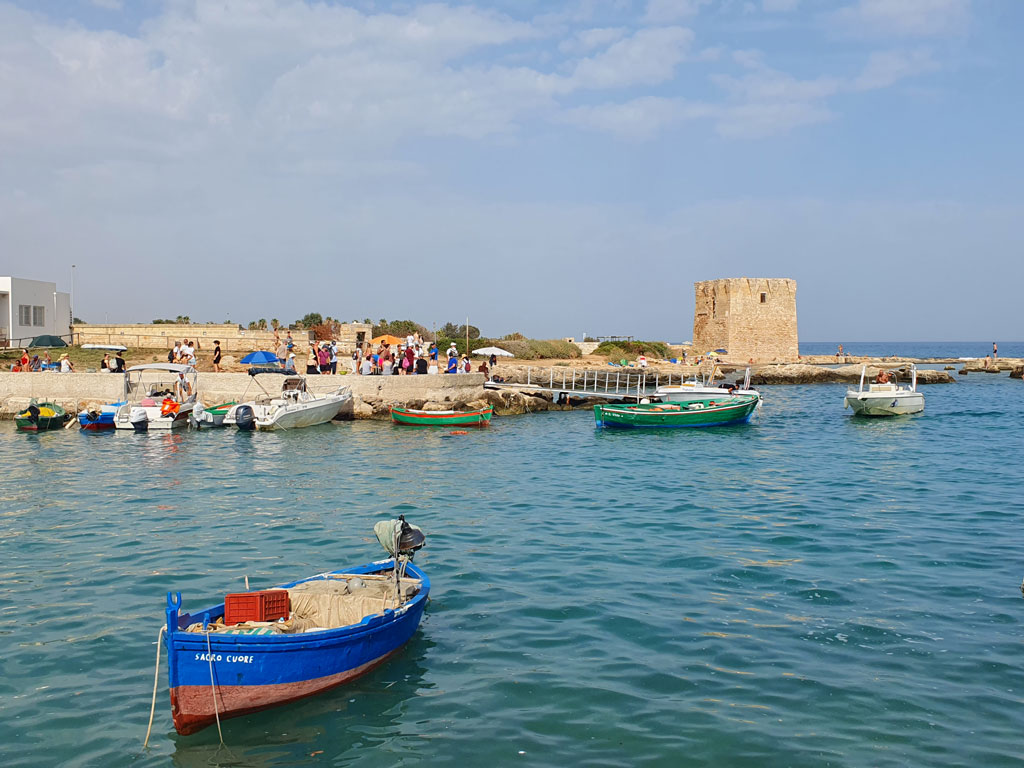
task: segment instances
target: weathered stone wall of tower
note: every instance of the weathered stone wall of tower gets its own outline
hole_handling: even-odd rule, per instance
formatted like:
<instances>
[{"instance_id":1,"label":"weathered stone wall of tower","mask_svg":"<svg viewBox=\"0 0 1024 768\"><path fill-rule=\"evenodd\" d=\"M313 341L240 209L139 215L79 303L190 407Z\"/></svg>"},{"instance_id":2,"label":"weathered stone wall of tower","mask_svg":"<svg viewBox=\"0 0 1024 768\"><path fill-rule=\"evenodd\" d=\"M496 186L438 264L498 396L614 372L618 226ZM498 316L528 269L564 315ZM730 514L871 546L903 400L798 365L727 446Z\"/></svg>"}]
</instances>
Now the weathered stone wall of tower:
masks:
<instances>
[{"instance_id":1,"label":"weathered stone wall of tower","mask_svg":"<svg viewBox=\"0 0 1024 768\"><path fill-rule=\"evenodd\" d=\"M693 339L695 352L701 353L722 347L728 351L727 359L742 362L752 359L756 362L795 360L799 355L796 304L796 280L783 278L729 278L695 283L695 313Z\"/></svg>"}]
</instances>

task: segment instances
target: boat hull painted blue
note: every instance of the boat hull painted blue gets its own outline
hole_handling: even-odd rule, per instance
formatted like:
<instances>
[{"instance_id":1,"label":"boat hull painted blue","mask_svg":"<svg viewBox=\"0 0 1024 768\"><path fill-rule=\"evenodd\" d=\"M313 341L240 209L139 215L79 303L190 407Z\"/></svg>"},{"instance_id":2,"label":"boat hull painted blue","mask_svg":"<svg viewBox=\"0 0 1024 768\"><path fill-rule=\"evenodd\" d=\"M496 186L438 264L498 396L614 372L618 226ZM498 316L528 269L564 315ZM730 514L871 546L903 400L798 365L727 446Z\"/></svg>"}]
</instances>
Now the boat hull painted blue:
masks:
<instances>
[{"instance_id":1,"label":"boat hull painted blue","mask_svg":"<svg viewBox=\"0 0 1024 768\"><path fill-rule=\"evenodd\" d=\"M191 633L180 631L192 623L224 614L222 605L192 614L178 615L178 604L169 602L167 642L172 713L178 733L193 733L221 719L238 716L313 695L347 682L375 668L407 643L419 626L429 593L429 580L421 570L410 564L406 575L422 580L421 592L399 609L365 619L358 624L320 632L289 635L238 635ZM390 560L335 572L340 573L372 573L390 568ZM213 704L216 690L216 713Z\"/></svg>"}]
</instances>

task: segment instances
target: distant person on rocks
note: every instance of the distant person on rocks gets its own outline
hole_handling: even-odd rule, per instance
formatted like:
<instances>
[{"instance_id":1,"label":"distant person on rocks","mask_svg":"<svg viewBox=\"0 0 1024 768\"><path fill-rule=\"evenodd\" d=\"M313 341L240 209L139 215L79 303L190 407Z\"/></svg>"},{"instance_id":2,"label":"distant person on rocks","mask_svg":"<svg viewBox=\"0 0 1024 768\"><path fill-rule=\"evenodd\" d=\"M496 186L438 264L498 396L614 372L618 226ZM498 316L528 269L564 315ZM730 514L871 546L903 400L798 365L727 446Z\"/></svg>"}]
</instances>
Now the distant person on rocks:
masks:
<instances>
[{"instance_id":1,"label":"distant person on rocks","mask_svg":"<svg viewBox=\"0 0 1024 768\"><path fill-rule=\"evenodd\" d=\"M45 351L43 357L43 365L48 366L52 366L52 360L50 355L48 351Z\"/></svg>"},{"instance_id":2,"label":"distant person on rocks","mask_svg":"<svg viewBox=\"0 0 1024 768\"><path fill-rule=\"evenodd\" d=\"M419 356L416 361L415 374L420 375L426 375L428 372L428 363L426 358L422 356Z\"/></svg>"},{"instance_id":3,"label":"distant person on rocks","mask_svg":"<svg viewBox=\"0 0 1024 768\"><path fill-rule=\"evenodd\" d=\"M486 361L482 361L478 368L478 372L482 373L490 379L490 372Z\"/></svg>"},{"instance_id":4,"label":"distant person on rocks","mask_svg":"<svg viewBox=\"0 0 1024 768\"><path fill-rule=\"evenodd\" d=\"M222 352L219 340L214 340L215 345L213 355L213 366L214 372L221 372L221 368L220 365L222 357Z\"/></svg>"},{"instance_id":5,"label":"distant person on rocks","mask_svg":"<svg viewBox=\"0 0 1024 768\"><path fill-rule=\"evenodd\" d=\"M315 348L312 344L308 349L306 365L306 375L319 374L318 361Z\"/></svg>"},{"instance_id":6,"label":"distant person on rocks","mask_svg":"<svg viewBox=\"0 0 1024 768\"><path fill-rule=\"evenodd\" d=\"M368 355L362 358L360 365L360 371L359 371L361 375L368 376L372 374L373 365L372 362L371 357Z\"/></svg>"},{"instance_id":7,"label":"distant person on rocks","mask_svg":"<svg viewBox=\"0 0 1024 768\"><path fill-rule=\"evenodd\" d=\"M31 359L27 348L23 348L21 358L20 356L19 361L20 371L24 372L28 372L29 368L29 364Z\"/></svg>"},{"instance_id":8,"label":"distant person on rocks","mask_svg":"<svg viewBox=\"0 0 1024 768\"><path fill-rule=\"evenodd\" d=\"M467 354L462 357L462 364L463 372L467 374L472 373L472 364Z\"/></svg>"},{"instance_id":9,"label":"distant person on rocks","mask_svg":"<svg viewBox=\"0 0 1024 768\"><path fill-rule=\"evenodd\" d=\"M429 354L430 360L434 362L435 368L439 355L439 351L435 341L431 343L429 350Z\"/></svg>"},{"instance_id":10,"label":"distant person on rocks","mask_svg":"<svg viewBox=\"0 0 1024 768\"><path fill-rule=\"evenodd\" d=\"M492 353L489 359L490 367L494 368L497 364L497 355L494 353Z\"/></svg>"},{"instance_id":11,"label":"distant person on rocks","mask_svg":"<svg viewBox=\"0 0 1024 768\"><path fill-rule=\"evenodd\" d=\"M118 373L124 373L125 371L126 364L123 356L123 352L119 350L115 354L114 365L113 372Z\"/></svg>"},{"instance_id":12,"label":"distant person on rocks","mask_svg":"<svg viewBox=\"0 0 1024 768\"><path fill-rule=\"evenodd\" d=\"M317 355L319 370L320 373L324 375L329 374L330 370L330 354L325 343L322 343L317 350Z\"/></svg>"},{"instance_id":13,"label":"distant person on rocks","mask_svg":"<svg viewBox=\"0 0 1024 768\"><path fill-rule=\"evenodd\" d=\"M295 371L296 363L296 357L294 352L288 352L286 360L284 364L285 369Z\"/></svg>"},{"instance_id":14,"label":"distant person on rocks","mask_svg":"<svg viewBox=\"0 0 1024 768\"><path fill-rule=\"evenodd\" d=\"M32 359L29 364L29 370L33 372L37 372L41 370L41 361L38 355L34 355Z\"/></svg>"},{"instance_id":15,"label":"distant person on rocks","mask_svg":"<svg viewBox=\"0 0 1024 768\"><path fill-rule=\"evenodd\" d=\"M449 360L458 358L458 354L456 345L453 341L449 347L447 351L447 356Z\"/></svg>"},{"instance_id":16,"label":"distant person on rocks","mask_svg":"<svg viewBox=\"0 0 1024 768\"><path fill-rule=\"evenodd\" d=\"M331 340L329 346L329 353L330 371L332 375L336 375L337 373L338 352L336 340Z\"/></svg>"},{"instance_id":17,"label":"distant person on rocks","mask_svg":"<svg viewBox=\"0 0 1024 768\"><path fill-rule=\"evenodd\" d=\"M169 351L168 356L168 362L173 363L179 362L180 358L180 350L181 348L179 342L175 341L173 348Z\"/></svg>"},{"instance_id":18,"label":"distant person on rocks","mask_svg":"<svg viewBox=\"0 0 1024 768\"><path fill-rule=\"evenodd\" d=\"M109 353L105 353L103 357L100 362L100 372L110 372L111 370L109 355Z\"/></svg>"},{"instance_id":19,"label":"distant person on rocks","mask_svg":"<svg viewBox=\"0 0 1024 768\"><path fill-rule=\"evenodd\" d=\"M286 336L285 344L288 349L291 350L294 348L294 340L289 330Z\"/></svg>"},{"instance_id":20,"label":"distant person on rocks","mask_svg":"<svg viewBox=\"0 0 1024 768\"><path fill-rule=\"evenodd\" d=\"M993 350L992 355L993 359L997 359L998 357L998 349L997 345L994 341L992 346Z\"/></svg>"},{"instance_id":21,"label":"distant person on rocks","mask_svg":"<svg viewBox=\"0 0 1024 768\"><path fill-rule=\"evenodd\" d=\"M458 358L450 355L447 362L446 374L454 374L458 373Z\"/></svg>"},{"instance_id":22,"label":"distant person on rocks","mask_svg":"<svg viewBox=\"0 0 1024 768\"><path fill-rule=\"evenodd\" d=\"M646 368L648 364L646 357L643 353L638 357L637 361L640 368Z\"/></svg>"},{"instance_id":23,"label":"distant person on rocks","mask_svg":"<svg viewBox=\"0 0 1024 768\"><path fill-rule=\"evenodd\" d=\"M71 362L67 353L65 353L60 356L60 373L71 373L75 372L74 366Z\"/></svg>"}]
</instances>

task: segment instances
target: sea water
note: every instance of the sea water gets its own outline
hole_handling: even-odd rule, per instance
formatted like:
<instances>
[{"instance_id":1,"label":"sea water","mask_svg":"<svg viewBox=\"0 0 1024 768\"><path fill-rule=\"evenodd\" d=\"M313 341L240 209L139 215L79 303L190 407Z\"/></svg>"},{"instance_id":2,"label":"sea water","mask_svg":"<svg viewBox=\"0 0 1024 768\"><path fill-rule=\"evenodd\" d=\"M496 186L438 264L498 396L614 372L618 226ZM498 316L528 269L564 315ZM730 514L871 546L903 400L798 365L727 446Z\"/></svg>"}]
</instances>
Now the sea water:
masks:
<instances>
[{"instance_id":1,"label":"sea water","mask_svg":"<svg viewBox=\"0 0 1024 768\"><path fill-rule=\"evenodd\" d=\"M27 436L0 424L0 764L7 766L504 766L887 766L1020 765L1024 715L1022 477L1024 383L999 375L974 374L952 385L926 387L927 408L922 415L884 420L853 419L842 408L844 385L765 387L765 406L752 425L700 430L598 432L587 410L495 418L492 428L460 434L373 422L342 423L277 434L222 430L145 435L62 431ZM181 590L187 610L219 602L227 591L272 586L303 575L380 558L372 523L401 513L428 533L427 547L415 558L434 581L425 621L406 649L372 674L322 696L223 723L224 748L214 727L187 738L174 734L162 657L152 746L142 751L166 591Z\"/></svg>"}]
</instances>

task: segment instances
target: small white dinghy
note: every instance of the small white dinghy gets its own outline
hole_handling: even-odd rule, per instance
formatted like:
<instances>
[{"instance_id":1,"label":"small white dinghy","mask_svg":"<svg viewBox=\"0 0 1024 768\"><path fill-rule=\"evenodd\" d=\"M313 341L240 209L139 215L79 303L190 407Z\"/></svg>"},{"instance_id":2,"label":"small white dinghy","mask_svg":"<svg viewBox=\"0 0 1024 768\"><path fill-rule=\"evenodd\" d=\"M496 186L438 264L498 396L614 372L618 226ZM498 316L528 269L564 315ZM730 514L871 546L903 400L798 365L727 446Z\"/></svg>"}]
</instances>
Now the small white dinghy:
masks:
<instances>
[{"instance_id":1,"label":"small white dinghy","mask_svg":"<svg viewBox=\"0 0 1024 768\"><path fill-rule=\"evenodd\" d=\"M898 386L895 372L880 371L875 381L869 383L865 390L866 366L862 370L859 389L847 391L843 406L852 408L853 415L870 416L889 416L915 414L923 411L925 406L924 396L916 390L917 384L917 371L914 365L910 365L911 381L910 387Z\"/></svg>"}]
</instances>

